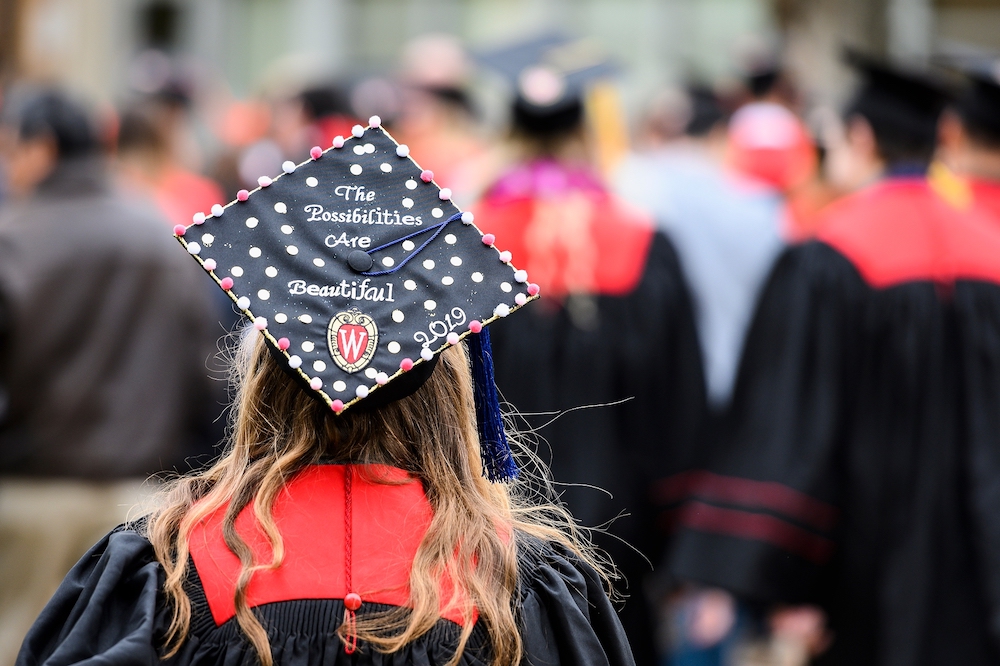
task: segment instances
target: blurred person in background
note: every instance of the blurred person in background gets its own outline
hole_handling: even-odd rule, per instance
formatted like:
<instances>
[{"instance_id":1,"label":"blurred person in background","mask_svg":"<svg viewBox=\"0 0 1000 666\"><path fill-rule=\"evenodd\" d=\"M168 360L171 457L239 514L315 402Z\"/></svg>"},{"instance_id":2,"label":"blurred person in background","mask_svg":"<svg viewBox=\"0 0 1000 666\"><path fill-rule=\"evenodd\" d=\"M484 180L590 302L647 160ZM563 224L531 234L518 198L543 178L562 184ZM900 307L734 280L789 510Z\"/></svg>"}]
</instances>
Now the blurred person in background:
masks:
<instances>
[{"instance_id":1,"label":"blurred person in background","mask_svg":"<svg viewBox=\"0 0 1000 666\"><path fill-rule=\"evenodd\" d=\"M812 235L817 213L834 198L823 183L817 170L818 158L817 147L807 127L798 114L800 106L798 91L790 74L778 64L774 63L750 72L744 81L750 100L736 110L730 122L727 161L733 169L780 192L787 203L782 234L790 240L801 240Z\"/></svg>"},{"instance_id":2,"label":"blurred person in background","mask_svg":"<svg viewBox=\"0 0 1000 666\"><path fill-rule=\"evenodd\" d=\"M271 93L271 99L268 105L270 122L267 134L246 148L239 157L237 167L242 186L251 189L257 187L257 179L261 176L272 176L281 173L281 165L287 159L297 163L314 146L328 147L335 136L350 136L352 128L358 121L351 112L348 96L338 84L330 82L303 82L300 88L294 87L290 90L282 88Z\"/></svg>"},{"instance_id":3,"label":"blurred person in background","mask_svg":"<svg viewBox=\"0 0 1000 666\"><path fill-rule=\"evenodd\" d=\"M401 96L400 112L395 121L395 134L417 154L421 155L421 165L435 173L435 179L452 190L454 199L459 205L468 204L476 200L497 172L498 157L492 152L483 137L469 87L472 65L459 38L444 34L429 34L413 40L404 47L400 72Z\"/></svg>"},{"instance_id":4,"label":"blurred person in background","mask_svg":"<svg viewBox=\"0 0 1000 666\"><path fill-rule=\"evenodd\" d=\"M182 465L189 452L202 449L213 418L221 411L205 364L215 349L215 331L207 323L212 310L196 269L178 252L162 219L152 209L130 204L111 188L94 121L82 106L57 90L22 88L5 97L0 122L4 172L11 197L0 211L0 397L0 663L11 664L24 633L67 571L95 539L123 520L149 474Z\"/></svg>"},{"instance_id":5,"label":"blurred person in background","mask_svg":"<svg viewBox=\"0 0 1000 666\"><path fill-rule=\"evenodd\" d=\"M607 531L594 533L595 542L611 556L623 576L619 589L629 595L620 614L639 665L655 663L655 615L646 599L646 583L662 546L647 492L654 479L686 466L695 446L704 406L704 384L690 299L673 246L655 227L649 216L612 194L596 173L591 157L582 93L591 73L584 69L566 72L535 64L521 72L512 111L512 138L522 158L490 187L476 208L476 223L505 247L541 290L542 301L521 318L498 321L492 335L497 387L550 448L553 477L571 511L584 526L606 526Z\"/></svg>"},{"instance_id":6,"label":"blurred person in background","mask_svg":"<svg viewBox=\"0 0 1000 666\"><path fill-rule=\"evenodd\" d=\"M693 469L702 466L714 439L717 426L728 406L745 335L761 286L784 244L785 202L781 192L772 184L742 174L725 164L729 133L723 103L711 89L695 85L686 91L686 104L677 108L684 119L683 135L653 149L629 157L617 175L618 191L627 199L651 211L659 227L676 246L684 276L691 289L710 412L702 437L701 458L690 462ZM737 616L733 601L718 590L691 590L671 597L665 611L671 637L669 664L723 664L731 645ZM668 531L678 502L691 478L690 471L658 480L654 497L662 512L660 526ZM741 119L743 134L766 131L769 127L745 127L758 121L758 115L750 114ZM670 581L664 581L665 591L672 591ZM674 124L665 119L656 124L663 126Z\"/></svg>"},{"instance_id":7,"label":"blurred person in background","mask_svg":"<svg viewBox=\"0 0 1000 666\"><path fill-rule=\"evenodd\" d=\"M352 126L358 122L351 111L349 97L339 84L331 81L306 79L298 82L282 81L266 94L269 125L268 133L244 149L238 158L237 168L241 185L249 189L257 188L257 179L262 175L273 176L281 172L283 162L289 159L296 162L314 146L328 147L337 135L350 136ZM279 73L296 65L295 61L278 61L270 78L280 80Z\"/></svg>"},{"instance_id":8,"label":"blurred person in background","mask_svg":"<svg viewBox=\"0 0 1000 666\"><path fill-rule=\"evenodd\" d=\"M222 203L225 199L221 188L213 181L186 168L175 149L176 143L171 140L171 107L152 97L127 107L121 114L118 136L117 153L119 170L127 186L134 188L155 201L161 212L167 227L171 229L178 224L190 224L194 212L208 212L214 204Z\"/></svg>"},{"instance_id":9,"label":"blurred person in background","mask_svg":"<svg viewBox=\"0 0 1000 666\"><path fill-rule=\"evenodd\" d=\"M997 62L985 61L965 67L967 79L964 90L955 103L942 117L940 131L942 159L954 173L964 180L964 197L967 201L985 209L1000 222L1000 79L996 77Z\"/></svg>"},{"instance_id":10,"label":"blurred person in background","mask_svg":"<svg viewBox=\"0 0 1000 666\"><path fill-rule=\"evenodd\" d=\"M820 222L817 239L785 250L772 271L751 324L723 440L680 511L671 566L678 577L725 588L761 604L814 604L813 608L785 608L774 615L776 630L798 632L818 664L862 666L1000 665L1000 633L994 620L1000 611L1000 457L1000 234L989 218L954 207L931 187L925 175L934 153L938 118L947 101L947 94L923 73L901 71L852 53L849 59L864 79L846 113L846 141L831 158L842 180L858 190L827 208ZM828 634L816 619L828 616Z\"/></svg>"},{"instance_id":11,"label":"blurred person in background","mask_svg":"<svg viewBox=\"0 0 1000 666\"><path fill-rule=\"evenodd\" d=\"M714 411L721 414L728 405L743 339L760 288L774 259L783 247L784 201L778 189L729 169L724 162L727 148L727 117L721 103L712 90L694 86L687 91L688 102L683 136L657 149L634 155L622 165L615 180L620 195L652 213L658 225L676 246L684 274L692 292L709 401Z\"/></svg>"}]
</instances>

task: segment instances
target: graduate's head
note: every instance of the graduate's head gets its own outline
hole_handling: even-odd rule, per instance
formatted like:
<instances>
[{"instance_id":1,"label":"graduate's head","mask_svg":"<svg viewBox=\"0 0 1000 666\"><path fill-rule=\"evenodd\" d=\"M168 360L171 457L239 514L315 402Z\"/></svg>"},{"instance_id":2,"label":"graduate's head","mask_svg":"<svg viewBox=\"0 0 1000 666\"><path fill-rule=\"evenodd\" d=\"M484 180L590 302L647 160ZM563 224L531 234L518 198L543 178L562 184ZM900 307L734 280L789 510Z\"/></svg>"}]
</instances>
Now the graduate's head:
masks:
<instances>
[{"instance_id":1,"label":"graduate's head","mask_svg":"<svg viewBox=\"0 0 1000 666\"><path fill-rule=\"evenodd\" d=\"M987 149L1000 151L1000 82L992 71L970 73L964 90L952 107L969 139L977 145Z\"/></svg>"},{"instance_id":2,"label":"graduate's head","mask_svg":"<svg viewBox=\"0 0 1000 666\"><path fill-rule=\"evenodd\" d=\"M959 96L942 117L940 128L940 138L943 160L957 173L967 176L986 178L993 180L1000 179L1000 80L997 76L998 66L992 61L977 62L961 67L966 76L965 84Z\"/></svg>"},{"instance_id":3,"label":"graduate's head","mask_svg":"<svg viewBox=\"0 0 1000 666\"><path fill-rule=\"evenodd\" d=\"M61 161L90 156L98 151L100 146L95 123L85 107L60 90L49 88L37 89L15 89L5 98L0 119L0 141L8 188L17 195L29 194L50 175Z\"/></svg>"},{"instance_id":4,"label":"graduate's head","mask_svg":"<svg viewBox=\"0 0 1000 666\"><path fill-rule=\"evenodd\" d=\"M568 142L582 141L584 137L584 106L582 90L570 82L564 74L550 67L537 65L526 68L519 74L516 93L511 109L511 122L513 135L528 143L533 152L547 156L558 157Z\"/></svg>"},{"instance_id":5,"label":"graduate's head","mask_svg":"<svg viewBox=\"0 0 1000 666\"><path fill-rule=\"evenodd\" d=\"M596 115L588 118L588 101L596 85L614 74L616 69L602 49L593 40L569 37L559 33L549 33L479 54L480 63L501 74L507 81L512 93L509 105L511 137L518 143L527 157L544 157L577 161L589 159L591 147L587 130L590 122L600 122Z\"/></svg>"},{"instance_id":6,"label":"graduate's head","mask_svg":"<svg viewBox=\"0 0 1000 666\"><path fill-rule=\"evenodd\" d=\"M881 63L854 52L849 52L846 59L862 77L862 83L847 107L845 113L848 143L853 143L856 150L873 152L873 157L881 161L883 168L891 171L898 168L926 168L933 157L937 141L938 120L948 100L947 91L938 83L923 73L911 72Z\"/></svg>"}]
</instances>

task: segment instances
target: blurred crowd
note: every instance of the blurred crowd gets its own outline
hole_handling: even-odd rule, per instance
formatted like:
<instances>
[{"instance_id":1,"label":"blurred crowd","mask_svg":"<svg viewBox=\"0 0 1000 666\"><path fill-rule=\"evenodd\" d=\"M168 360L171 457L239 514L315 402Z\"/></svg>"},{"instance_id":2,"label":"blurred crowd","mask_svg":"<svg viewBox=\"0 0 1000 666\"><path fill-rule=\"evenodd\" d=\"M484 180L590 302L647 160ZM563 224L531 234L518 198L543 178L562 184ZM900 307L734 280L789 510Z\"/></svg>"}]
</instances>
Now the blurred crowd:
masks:
<instances>
[{"instance_id":1,"label":"blurred crowd","mask_svg":"<svg viewBox=\"0 0 1000 666\"><path fill-rule=\"evenodd\" d=\"M826 234L835 212L880 183L919 180L936 203L915 196L879 214L906 220L933 210L943 219L1000 227L1000 89L990 61L950 62L936 72L903 70L851 53L846 59L861 81L851 104L839 109L816 107L801 95L779 56L745 65L739 84L694 80L651 96L629 124L614 89L621 71L586 40L549 36L485 53L470 53L452 36L430 35L408 43L394 72L358 80L329 79L291 59L271 69L252 98L235 100L161 53L147 53L136 62L132 92L117 108L93 108L60 88L15 80L0 95L0 664L12 664L20 639L74 561L155 486L158 475L183 472L214 457L225 425L224 337L239 324L229 299L206 280L170 237L172 229L281 171L283 161L300 162L373 114L455 198L539 286L543 297L526 316L496 324L493 340L498 387L524 437L550 465L563 501L618 567L623 619L639 664L682 666L830 663L947 663L889 659L886 646L931 629L917 624L857 649L869 659L851 662L829 657L854 634L837 621L843 601L788 562L800 556L823 573L838 556L804 556L782 536L792 529L839 548L850 529L775 526L781 517L768 501L794 496L848 516L847 490L816 489L809 474L785 478L770 469L805 468L811 423L795 431L802 448L743 447L754 464L735 465L734 443L769 437L769 428L744 425L749 403L783 400L781 391L834 393L831 376L852 363L752 356L768 343L788 350L827 324L821 317L798 323L760 295L800 287L798 312L839 297L835 281L781 283L792 250L820 241L844 249ZM777 549L780 562L757 576L781 581L766 589L740 584L720 551L739 550L719 535ZM857 270L902 256L906 242L889 233L860 243L879 256ZM812 403L786 422L779 411L754 418L793 431ZM979 540L959 509L953 538ZM952 298L950 278L930 275L940 299ZM736 498L723 507L690 509L707 496ZM916 371L903 392L920 390L936 381ZM837 411L818 429L836 430L853 417ZM801 325L767 336L770 316ZM482 95L481 81L494 81L499 94ZM972 616L990 615L988 597ZM986 231L974 244L992 248Z\"/></svg>"}]
</instances>

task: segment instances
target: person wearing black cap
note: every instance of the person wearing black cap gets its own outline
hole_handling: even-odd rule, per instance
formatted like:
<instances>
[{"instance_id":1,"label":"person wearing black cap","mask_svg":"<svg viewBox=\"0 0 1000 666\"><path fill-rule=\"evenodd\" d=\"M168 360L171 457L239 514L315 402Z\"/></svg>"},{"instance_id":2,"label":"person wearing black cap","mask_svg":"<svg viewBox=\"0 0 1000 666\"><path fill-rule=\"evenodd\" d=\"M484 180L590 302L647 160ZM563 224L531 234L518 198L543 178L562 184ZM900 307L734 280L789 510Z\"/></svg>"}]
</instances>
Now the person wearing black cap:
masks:
<instances>
[{"instance_id":1,"label":"person wearing black cap","mask_svg":"<svg viewBox=\"0 0 1000 666\"><path fill-rule=\"evenodd\" d=\"M374 118L325 151L316 146L303 164L285 163L280 177L261 177L259 188L174 229L179 242L249 320L234 362L236 388L232 434L224 456L211 468L171 483L158 510L109 534L76 566L26 638L17 664L115 663L230 664L541 664L632 666L630 648L606 593L606 573L561 507L526 500L539 479L520 471L505 431L493 379L488 326L537 298L538 288L451 199Z\"/></svg>"},{"instance_id":2,"label":"person wearing black cap","mask_svg":"<svg viewBox=\"0 0 1000 666\"><path fill-rule=\"evenodd\" d=\"M966 182L972 202L986 210L1000 221L1000 81L996 76L996 63L966 68L967 82L962 94L942 118L940 131L942 159Z\"/></svg>"},{"instance_id":3,"label":"person wearing black cap","mask_svg":"<svg viewBox=\"0 0 1000 666\"><path fill-rule=\"evenodd\" d=\"M532 65L522 70L513 107L513 134L526 157L494 183L476 208L477 219L527 269L541 289L542 303L517 319L501 322L493 337L497 384L504 398L524 414L527 424L550 446L553 475L574 515L586 526L607 525L607 534L598 534L595 541L610 554L622 573L621 589L629 594L621 615L638 663L655 662L655 615L645 599L653 561L657 563L666 535L658 524L648 490L654 481L686 468L697 453L695 442L704 411L705 391L691 302L673 246L644 212L611 194L589 164L583 99L585 75L572 76L546 65Z\"/></svg>"},{"instance_id":4,"label":"person wearing black cap","mask_svg":"<svg viewBox=\"0 0 1000 666\"><path fill-rule=\"evenodd\" d=\"M847 115L874 179L869 185L829 207L815 240L787 250L779 259L765 288L747 339L725 437L708 470L690 478L678 516L682 530L675 540L671 568L680 577L721 586L760 603L817 604L828 615L832 642L817 664L926 666L1000 663L1000 494L1000 262L1000 233L987 218L958 210L932 190L923 173L935 149L935 127L946 97L926 79L855 57L865 80Z\"/></svg>"}]
</instances>

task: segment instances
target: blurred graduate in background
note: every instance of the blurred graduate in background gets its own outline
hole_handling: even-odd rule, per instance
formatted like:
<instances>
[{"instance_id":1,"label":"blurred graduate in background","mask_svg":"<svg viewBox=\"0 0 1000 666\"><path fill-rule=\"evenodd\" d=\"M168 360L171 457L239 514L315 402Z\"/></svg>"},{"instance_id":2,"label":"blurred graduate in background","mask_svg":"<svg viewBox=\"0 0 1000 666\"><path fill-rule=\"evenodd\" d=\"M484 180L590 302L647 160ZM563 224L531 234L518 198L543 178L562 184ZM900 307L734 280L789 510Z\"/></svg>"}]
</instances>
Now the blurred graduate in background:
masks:
<instances>
[{"instance_id":1,"label":"blurred graduate in background","mask_svg":"<svg viewBox=\"0 0 1000 666\"><path fill-rule=\"evenodd\" d=\"M517 320L497 322L492 335L497 384L503 396L550 447L553 477L570 509L584 526L608 525L607 534L595 533L596 542L611 555L624 578L619 589L628 595L621 616L639 664L653 664L655 615L646 600L644 586L652 571L646 557L656 563L664 538L657 528L648 493L655 479L690 465L704 409L704 384L690 299L673 245L657 230L649 216L611 193L597 172L585 101L588 83L607 71L603 63L574 63L568 54L588 52L565 42L543 40L497 55L514 80L511 139L520 159L491 186L476 208L477 225L494 235L541 288L542 302Z\"/></svg>"}]
</instances>

